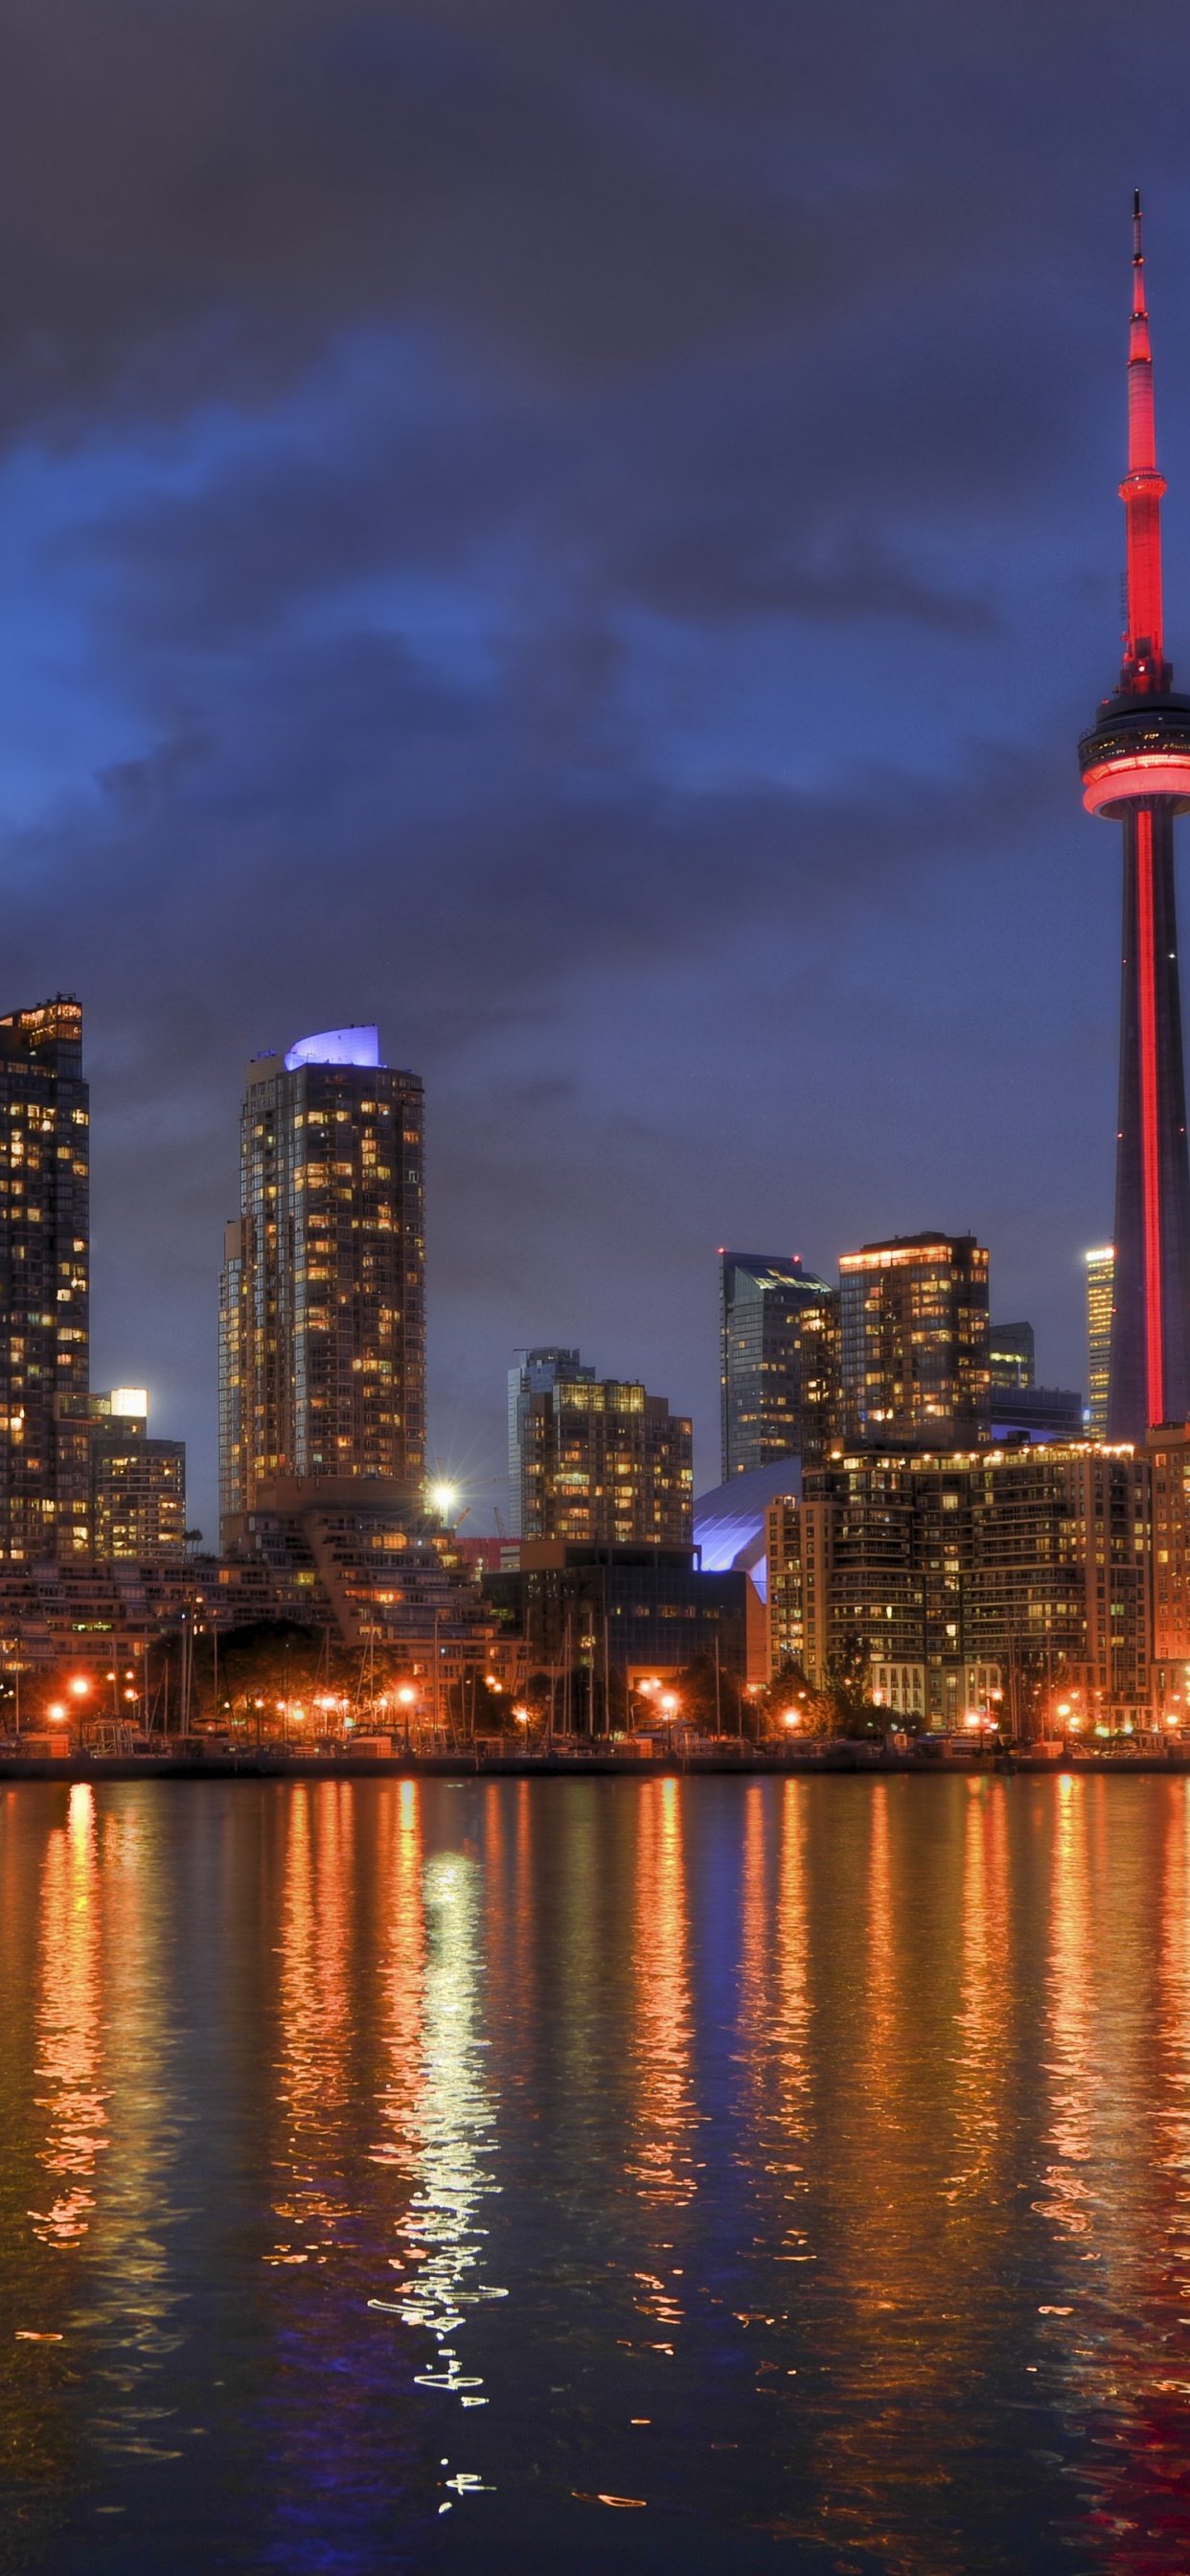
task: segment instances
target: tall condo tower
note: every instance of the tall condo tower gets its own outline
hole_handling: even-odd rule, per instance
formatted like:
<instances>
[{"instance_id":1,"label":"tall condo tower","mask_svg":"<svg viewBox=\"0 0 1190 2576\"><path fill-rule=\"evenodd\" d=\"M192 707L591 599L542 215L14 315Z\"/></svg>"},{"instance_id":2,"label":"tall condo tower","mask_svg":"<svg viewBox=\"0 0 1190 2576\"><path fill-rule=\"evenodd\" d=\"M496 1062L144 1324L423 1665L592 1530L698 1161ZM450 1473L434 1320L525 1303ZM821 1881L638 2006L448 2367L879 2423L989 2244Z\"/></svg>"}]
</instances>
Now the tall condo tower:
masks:
<instances>
[{"instance_id":1,"label":"tall condo tower","mask_svg":"<svg viewBox=\"0 0 1190 2576\"><path fill-rule=\"evenodd\" d=\"M424 1340L423 1095L419 1076L383 1066L375 1027L351 1027L300 1040L283 1058L263 1057L250 1064L241 1123L241 1215L226 1230L221 1316L221 1520L224 1533L281 1483L311 1488L332 1480L417 1498L424 1469L425 1415Z\"/></svg>"},{"instance_id":2,"label":"tall condo tower","mask_svg":"<svg viewBox=\"0 0 1190 2576\"><path fill-rule=\"evenodd\" d=\"M1133 294L1128 372L1128 471L1121 487L1127 530L1127 632L1119 685L1078 745L1086 809L1122 824L1124 868L1123 955L1116 1183L1114 1293L1107 1428L1109 1440L1142 1443L1149 1425L1184 1421L1190 1412L1190 1200L1173 857L1173 817L1190 809L1190 698L1173 692L1163 644L1160 502L1167 486L1156 465L1152 369L1139 192L1134 205Z\"/></svg>"}]
</instances>

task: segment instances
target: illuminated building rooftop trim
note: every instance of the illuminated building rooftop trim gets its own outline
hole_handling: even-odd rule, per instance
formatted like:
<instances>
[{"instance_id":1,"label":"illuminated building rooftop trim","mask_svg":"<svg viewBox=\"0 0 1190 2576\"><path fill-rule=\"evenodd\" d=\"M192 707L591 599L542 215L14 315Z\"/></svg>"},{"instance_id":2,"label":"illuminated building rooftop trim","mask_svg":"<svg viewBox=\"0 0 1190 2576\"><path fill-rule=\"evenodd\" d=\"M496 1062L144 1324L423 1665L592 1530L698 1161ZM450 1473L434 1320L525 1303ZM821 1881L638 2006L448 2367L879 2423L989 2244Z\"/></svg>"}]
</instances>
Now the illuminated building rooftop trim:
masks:
<instances>
[{"instance_id":1,"label":"illuminated building rooftop trim","mask_svg":"<svg viewBox=\"0 0 1190 2576\"><path fill-rule=\"evenodd\" d=\"M955 1249L955 1238L933 1238L927 1235L919 1238L908 1238L894 1243L867 1247L858 1253L840 1256L840 1272L854 1272L917 1264L930 1260L952 1260ZM986 1253L976 1249L973 1255L974 1260L986 1260Z\"/></svg>"},{"instance_id":2,"label":"illuminated building rooftop trim","mask_svg":"<svg viewBox=\"0 0 1190 2576\"><path fill-rule=\"evenodd\" d=\"M293 1071L304 1065L339 1065L363 1068L380 1068L379 1035L377 1026L360 1024L323 1032L300 1039L287 1051L284 1061L286 1071Z\"/></svg>"}]
</instances>

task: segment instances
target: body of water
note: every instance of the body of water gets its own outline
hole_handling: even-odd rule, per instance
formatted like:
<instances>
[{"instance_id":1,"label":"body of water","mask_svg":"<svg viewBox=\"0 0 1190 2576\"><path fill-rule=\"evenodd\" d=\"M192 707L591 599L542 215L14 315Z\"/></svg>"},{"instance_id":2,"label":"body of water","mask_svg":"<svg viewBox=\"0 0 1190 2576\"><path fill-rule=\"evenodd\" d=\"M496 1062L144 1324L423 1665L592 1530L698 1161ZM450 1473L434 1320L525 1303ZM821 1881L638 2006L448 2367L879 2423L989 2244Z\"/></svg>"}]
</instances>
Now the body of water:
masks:
<instances>
[{"instance_id":1,"label":"body of water","mask_svg":"<svg viewBox=\"0 0 1190 2576\"><path fill-rule=\"evenodd\" d=\"M65 2576L467 2569L474 2576L599 2569L971 2576L973 2571L1185 2570L1190 2553L1190 1781L1058 1777L18 1784L0 1794L0 2568Z\"/></svg>"}]
</instances>

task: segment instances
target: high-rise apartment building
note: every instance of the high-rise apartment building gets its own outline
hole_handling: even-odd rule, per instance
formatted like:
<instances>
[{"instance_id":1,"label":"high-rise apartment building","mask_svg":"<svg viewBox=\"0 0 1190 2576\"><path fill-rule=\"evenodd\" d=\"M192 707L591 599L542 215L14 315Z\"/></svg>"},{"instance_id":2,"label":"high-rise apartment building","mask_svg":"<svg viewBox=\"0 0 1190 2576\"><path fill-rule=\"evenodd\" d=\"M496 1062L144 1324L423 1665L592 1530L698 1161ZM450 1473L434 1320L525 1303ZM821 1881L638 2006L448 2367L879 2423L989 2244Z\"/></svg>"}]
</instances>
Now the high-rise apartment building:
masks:
<instances>
[{"instance_id":1,"label":"high-rise apartment building","mask_svg":"<svg viewBox=\"0 0 1190 2576\"><path fill-rule=\"evenodd\" d=\"M413 1500L420 1489L425 1457L423 1090L419 1076L381 1065L377 1029L357 1026L300 1040L283 1059L265 1055L249 1065L241 1126L241 1214L227 1232L221 1301L220 1458L221 1515L229 1522L252 1510L262 1490L279 1480L381 1480Z\"/></svg>"},{"instance_id":2,"label":"high-rise apartment building","mask_svg":"<svg viewBox=\"0 0 1190 2576\"><path fill-rule=\"evenodd\" d=\"M1085 1256L1087 1280L1088 1384L1087 1426L1093 1438L1104 1439L1107 1434L1114 1293L1115 1247L1110 1245L1089 1251Z\"/></svg>"},{"instance_id":3,"label":"high-rise apartment building","mask_svg":"<svg viewBox=\"0 0 1190 2576\"><path fill-rule=\"evenodd\" d=\"M1144 1456L1075 1442L978 1452L899 1453L857 1449L804 1472L802 1501L778 1501L769 1510L769 1603L774 1662L792 1656L818 1684L859 1655L887 1704L943 1729L963 1720L974 1690L994 1685L1019 1720L1024 1702L1079 1692L1084 1718L1144 1708L1149 1692L1150 1472Z\"/></svg>"},{"instance_id":4,"label":"high-rise apartment building","mask_svg":"<svg viewBox=\"0 0 1190 2576\"><path fill-rule=\"evenodd\" d=\"M129 1560L150 1564L183 1557L185 1537L185 1444L177 1439L148 1437L148 1393L144 1388L118 1388L90 1396L90 1493L92 1554L100 1561Z\"/></svg>"},{"instance_id":5,"label":"high-rise apartment building","mask_svg":"<svg viewBox=\"0 0 1190 2576\"><path fill-rule=\"evenodd\" d=\"M1190 1725L1190 1424L1150 1430L1146 1447L1152 1482L1152 1608L1155 1699L1162 1714Z\"/></svg>"},{"instance_id":6,"label":"high-rise apartment building","mask_svg":"<svg viewBox=\"0 0 1190 2576\"><path fill-rule=\"evenodd\" d=\"M89 1550L89 1107L82 1067L82 1014L75 1000L60 996L36 1008L16 1010L0 1018L0 1284L4 1325L0 1339L0 1563L84 1557Z\"/></svg>"},{"instance_id":7,"label":"high-rise apartment building","mask_svg":"<svg viewBox=\"0 0 1190 2576\"><path fill-rule=\"evenodd\" d=\"M793 1454L808 1458L820 1457L837 1426L838 1350L838 1292L803 1266L800 1256L771 1256L722 1250L720 1260L722 1481Z\"/></svg>"},{"instance_id":8,"label":"high-rise apartment building","mask_svg":"<svg viewBox=\"0 0 1190 2576\"><path fill-rule=\"evenodd\" d=\"M844 1439L885 1445L968 1446L988 1436L990 1398L988 1254L971 1235L952 1237L928 1232L866 1245L840 1261L840 1372Z\"/></svg>"},{"instance_id":9,"label":"high-rise apartment building","mask_svg":"<svg viewBox=\"0 0 1190 2576\"><path fill-rule=\"evenodd\" d=\"M641 1382L598 1381L576 1354L529 1352L524 1375L531 1375L535 1363L544 1383L518 1396L518 1490L512 1506L522 1539L681 1545L691 1539L693 1508L692 1425L688 1417L671 1415L667 1399L649 1395Z\"/></svg>"},{"instance_id":10,"label":"high-rise apartment building","mask_svg":"<svg viewBox=\"0 0 1190 2576\"><path fill-rule=\"evenodd\" d=\"M522 1353L508 1377L509 1530L514 1539L525 1535L522 1524L526 1427L533 1397L547 1392L561 1379L571 1382L584 1381L594 1384L595 1368L582 1365L578 1349L553 1345L532 1348Z\"/></svg>"}]
</instances>

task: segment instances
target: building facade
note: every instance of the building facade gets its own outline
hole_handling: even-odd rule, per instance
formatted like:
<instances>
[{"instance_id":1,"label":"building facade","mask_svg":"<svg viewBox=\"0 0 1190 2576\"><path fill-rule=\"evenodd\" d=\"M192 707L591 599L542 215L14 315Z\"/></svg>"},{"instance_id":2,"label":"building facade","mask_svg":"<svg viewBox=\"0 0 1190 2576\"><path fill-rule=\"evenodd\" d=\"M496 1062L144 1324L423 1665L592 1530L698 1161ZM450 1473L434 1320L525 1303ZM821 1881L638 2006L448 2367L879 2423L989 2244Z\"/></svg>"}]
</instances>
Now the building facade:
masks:
<instances>
[{"instance_id":1,"label":"building facade","mask_svg":"<svg viewBox=\"0 0 1190 2576\"><path fill-rule=\"evenodd\" d=\"M746 1575L734 1572L703 1574L691 1546L591 1546L560 1542L524 1542L518 1567L484 1575L483 1595L500 1621L524 1642L526 1670L584 1684L570 1711L588 1731L608 1732L611 1676L632 1691L643 1681L666 1681L699 1660L740 1683L764 1673L763 1612ZM554 1709L559 1726L568 1712L561 1702ZM623 1704L616 1692L617 1716Z\"/></svg>"},{"instance_id":2,"label":"building facade","mask_svg":"<svg viewBox=\"0 0 1190 2576\"><path fill-rule=\"evenodd\" d=\"M1110 1381L1115 1259L1114 1245L1090 1250L1085 1254L1087 1309L1088 1370L1088 1397L1086 1427L1094 1439L1107 1439Z\"/></svg>"},{"instance_id":3,"label":"building facade","mask_svg":"<svg viewBox=\"0 0 1190 2576\"><path fill-rule=\"evenodd\" d=\"M1062 1693L1090 1725L1098 1712L1142 1711L1150 1695L1152 1534L1149 1466L1144 1457L1081 1442L952 1453L858 1451L844 1454L803 1476L803 1501L777 1501L769 1512L770 1633L774 1670L786 1659L800 1663L816 1687L858 1660L882 1675L887 1704L912 1707L919 1684L923 1724L946 1729L962 1720L974 1676L997 1667L1010 1717L1056 1705ZM893 1668L905 1679L891 1690Z\"/></svg>"},{"instance_id":4,"label":"building facade","mask_svg":"<svg viewBox=\"0 0 1190 2576\"><path fill-rule=\"evenodd\" d=\"M649 1394L640 1382L598 1381L575 1353L554 1353L539 1371L546 1380L519 1396L516 1517L521 1538L595 1544L686 1544L692 1537L693 1497L692 1428L690 1418L671 1414L667 1399ZM539 1355L529 1354L525 1376Z\"/></svg>"},{"instance_id":5,"label":"building facade","mask_svg":"<svg viewBox=\"0 0 1190 2576\"><path fill-rule=\"evenodd\" d=\"M0 1564L84 1558L90 1550L89 1441L89 1097L82 1066L82 1015L76 1000L61 996L38 1007L13 1011L0 1019L0 1282L5 1317L0 1355Z\"/></svg>"},{"instance_id":6,"label":"building facade","mask_svg":"<svg viewBox=\"0 0 1190 2576\"><path fill-rule=\"evenodd\" d=\"M281 1480L354 1479L395 1484L413 1501L420 1489L425 1463L423 1092L419 1076L381 1065L375 1028L353 1028L299 1041L281 1061L267 1056L250 1064L241 1125L241 1213L227 1232L221 1301L220 1418L220 1509L229 1526L254 1507L261 1490Z\"/></svg>"},{"instance_id":7,"label":"building facade","mask_svg":"<svg viewBox=\"0 0 1190 2576\"><path fill-rule=\"evenodd\" d=\"M508 1376L509 1530L515 1540L524 1535L523 1523L526 1434L533 1397L551 1391L558 1382L594 1384L595 1368L582 1364L578 1349L554 1345L535 1347L524 1352Z\"/></svg>"},{"instance_id":8,"label":"building facade","mask_svg":"<svg viewBox=\"0 0 1190 2576\"><path fill-rule=\"evenodd\" d=\"M179 1440L148 1437L148 1398L146 1389L119 1388L90 1396L90 1491L92 1554L100 1561L130 1559L147 1564L184 1557L186 1517L185 1444Z\"/></svg>"},{"instance_id":9,"label":"building facade","mask_svg":"<svg viewBox=\"0 0 1190 2576\"><path fill-rule=\"evenodd\" d=\"M989 1369L993 1400L999 1393L1031 1388L1035 1382L1035 1338L1033 1326L1025 1320L1009 1324L989 1325Z\"/></svg>"},{"instance_id":10,"label":"building facade","mask_svg":"<svg viewBox=\"0 0 1190 2576\"><path fill-rule=\"evenodd\" d=\"M1154 1695L1159 1714L1182 1725L1190 1724L1190 1425L1164 1426L1150 1432L1147 1447L1152 1489L1152 1596Z\"/></svg>"},{"instance_id":11,"label":"building facade","mask_svg":"<svg viewBox=\"0 0 1190 2576\"><path fill-rule=\"evenodd\" d=\"M894 1446L970 1445L987 1438L990 1418L988 1254L972 1237L926 1233L867 1245L840 1261L840 1363L843 1440Z\"/></svg>"},{"instance_id":12,"label":"building facade","mask_svg":"<svg viewBox=\"0 0 1190 2576\"><path fill-rule=\"evenodd\" d=\"M720 1255L721 1412L722 1481L794 1454L811 1460L821 1456L838 1427L838 1292L803 1266L799 1256L768 1256L723 1250Z\"/></svg>"}]
</instances>

